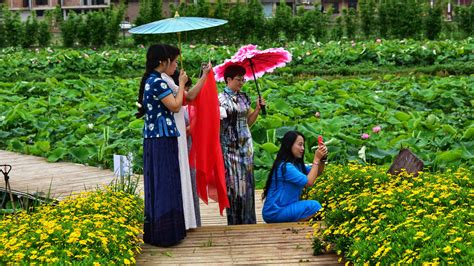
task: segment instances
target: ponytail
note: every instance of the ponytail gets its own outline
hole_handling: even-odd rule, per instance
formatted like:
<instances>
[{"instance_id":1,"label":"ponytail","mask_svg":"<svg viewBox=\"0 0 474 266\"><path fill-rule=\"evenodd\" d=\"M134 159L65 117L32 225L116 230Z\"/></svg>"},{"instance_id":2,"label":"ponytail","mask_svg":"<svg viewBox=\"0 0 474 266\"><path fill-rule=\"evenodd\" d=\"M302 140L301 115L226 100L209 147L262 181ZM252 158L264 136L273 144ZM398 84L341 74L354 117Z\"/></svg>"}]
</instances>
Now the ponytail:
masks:
<instances>
[{"instance_id":1,"label":"ponytail","mask_svg":"<svg viewBox=\"0 0 474 266\"><path fill-rule=\"evenodd\" d=\"M137 113L135 113L135 115L137 119L143 117L145 113L145 110L143 106L143 101L144 89L146 81L149 77L150 76L150 72L147 70L144 74L141 80L139 90L137 104L136 102L137 108Z\"/></svg>"}]
</instances>

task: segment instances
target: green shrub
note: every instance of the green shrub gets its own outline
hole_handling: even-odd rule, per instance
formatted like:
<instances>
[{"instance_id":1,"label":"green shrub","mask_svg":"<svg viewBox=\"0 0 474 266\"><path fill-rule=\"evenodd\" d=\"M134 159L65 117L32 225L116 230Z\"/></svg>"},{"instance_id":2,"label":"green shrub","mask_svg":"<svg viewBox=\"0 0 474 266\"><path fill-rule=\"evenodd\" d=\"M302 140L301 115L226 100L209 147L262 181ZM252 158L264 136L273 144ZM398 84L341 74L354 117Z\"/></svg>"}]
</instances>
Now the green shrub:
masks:
<instances>
[{"instance_id":1,"label":"green shrub","mask_svg":"<svg viewBox=\"0 0 474 266\"><path fill-rule=\"evenodd\" d=\"M49 25L47 21L40 21L38 25L38 45L41 47L47 47L50 43L52 36Z\"/></svg>"},{"instance_id":2,"label":"green shrub","mask_svg":"<svg viewBox=\"0 0 474 266\"><path fill-rule=\"evenodd\" d=\"M36 17L36 13L34 11L31 16L28 17L26 22L24 24L24 36L22 39L22 47L26 47L25 48L29 47L34 46L38 43L39 31L39 25Z\"/></svg>"},{"instance_id":3,"label":"green shrub","mask_svg":"<svg viewBox=\"0 0 474 266\"><path fill-rule=\"evenodd\" d=\"M75 11L71 11L68 16L65 20L61 21L60 26L62 39L63 41L63 45L66 47L73 47L75 44L77 40L77 36L79 31L78 29L80 24L81 24L81 16L76 15Z\"/></svg>"}]
</instances>

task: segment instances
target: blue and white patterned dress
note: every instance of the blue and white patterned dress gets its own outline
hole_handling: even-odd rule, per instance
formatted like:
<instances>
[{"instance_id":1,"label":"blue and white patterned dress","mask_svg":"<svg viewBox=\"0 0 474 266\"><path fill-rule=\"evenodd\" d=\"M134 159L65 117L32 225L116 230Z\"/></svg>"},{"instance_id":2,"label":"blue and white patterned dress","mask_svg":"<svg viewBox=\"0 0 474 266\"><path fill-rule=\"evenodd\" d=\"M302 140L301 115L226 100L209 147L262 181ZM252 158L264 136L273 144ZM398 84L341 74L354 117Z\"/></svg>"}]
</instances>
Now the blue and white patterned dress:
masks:
<instances>
[{"instance_id":1,"label":"blue and white patterned dress","mask_svg":"<svg viewBox=\"0 0 474 266\"><path fill-rule=\"evenodd\" d=\"M226 87L222 93L218 95L220 107L225 110L226 117L221 120L220 135L221 145L224 157L225 175L230 208L226 209L228 225L241 224L256 224L255 203L255 185L253 173L253 142L247 120L249 109L250 111L250 101L248 97L245 93L236 93Z\"/></svg>"},{"instance_id":2,"label":"blue and white patterned dress","mask_svg":"<svg viewBox=\"0 0 474 266\"><path fill-rule=\"evenodd\" d=\"M185 222L183 212L183 208L179 165L178 156L178 145L177 138L179 135L175 122L173 114L161 101L161 100L173 93L165 81L163 81L159 72L154 71L146 81L142 105L145 107L145 121L143 133L144 137L143 155L144 165L144 190L145 212L144 233L143 238L145 243L160 246L168 246L175 245L186 236Z\"/></svg>"}]
</instances>

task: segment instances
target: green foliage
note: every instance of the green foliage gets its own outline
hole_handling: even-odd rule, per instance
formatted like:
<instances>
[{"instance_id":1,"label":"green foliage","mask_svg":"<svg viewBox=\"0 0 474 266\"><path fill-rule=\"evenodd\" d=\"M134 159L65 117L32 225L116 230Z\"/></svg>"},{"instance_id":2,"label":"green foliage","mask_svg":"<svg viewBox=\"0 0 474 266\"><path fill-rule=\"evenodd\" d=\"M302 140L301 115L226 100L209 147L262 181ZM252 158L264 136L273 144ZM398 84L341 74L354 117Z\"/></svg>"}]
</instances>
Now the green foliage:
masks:
<instances>
[{"instance_id":1,"label":"green foliage","mask_svg":"<svg viewBox=\"0 0 474 266\"><path fill-rule=\"evenodd\" d=\"M41 47L47 47L50 43L52 36L49 25L47 21L40 21L38 25L38 45Z\"/></svg>"},{"instance_id":2,"label":"green foliage","mask_svg":"<svg viewBox=\"0 0 474 266\"><path fill-rule=\"evenodd\" d=\"M244 25L243 25L247 32L246 31L247 36L246 41L248 42L252 42L256 40L262 36L265 32L265 20L263 11L263 7L259 0L250 0L250 2L245 6L243 14L243 19Z\"/></svg>"},{"instance_id":3,"label":"green foliage","mask_svg":"<svg viewBox=\"0 0 474 266\"><path fill-rule=\"evenodd\" d=\"M465 35L466 36L473 36L474 34L474 4L470 4L469 6L456 6L455 9L454 15L454 19L459 28Z\"/></svg>"},{"instance_id":4,"label":"green foliage","mask_svg":"<svg viewBox=\"0 0 474 266\"><path fill-rule=\"evenodd\" d=\"M102 12L92 12L88 14L88 16L87 23L89 27L90 36L91 44L94 47L99 47L104 45L106 40L106 38L104 38L104 32L106 36L107 25L108 22L106 17L104 13Z\"/></svg>"},{"instance_id":5,"label":"green foliage","mask_svg":"<svg viewBox=\"0 0 474 266\"><path fill-rule=\"evenodd\" d=\"M7 40L6 40L5 17L5 13L10 11L2 4L0 4L0 47L5 47L6 45Z\"/></svg>"},{"instance_id":6,"label":"green foliage","mask_svg":"<svg viewBox=\"0 0 474 266\"><path fill-rule=\"evenodd\" d=\"M352 8L348 9L350 10L344 9L343 11L344 23L344 27L346 31L346 36L350 39L354 39L355 36L357 31L358 21L356 10Z\"/></svg>"},{"instance_id":7,"label":"green foliage","mask_svg":"<svg viewBox=\"0 0 474 266\"><path fill-rule=\"evenodd\" d=\"M291 79L300 75L355 75L359 74L370 75L379 73L418 73L439 74L443 75L452 74L468 74L473 72L474 64L471 59L473 55L474 39L470 38L462 41L440 41L388 40L357 42L342 41L338 42L331 41L326 43L310 41L286 42L287 48L293 54L293 60L284 68L277 69L275 73ZM141 45L140 48L114 49L109 48L93 50L83 49L79 50L63 49L38 49L38 53L32 57L28 50L8 48L4 49L0 52L0 75L3 81L32 80L44 80L49 77L54 77L58 80L76 78L78 73L95 78L111 78L115 76L135 78L142 75L146 50ZM186 42L183 46L187 71L192 76L196 76L201 63L207 61L210 56L214 64L220 63L235 53L239 47L223 45L197 45L189 46ZM259 49L283 45L276 42L267 46L259 46Z\"/></svg>"},{"instance_id":8,"label":"green foliage","mask_svg":"<svg viewBox=\"0 0 474 266\"><path fill-rule=\"evenodd\" d=\"M336 19L336 23L332 30L332 39L336 40L340 40L343 36L344 35L343 18L342 16L338 16Z\"/></svg>"},{"instance_id":9,"label":"green foliage","mask_svg":"<svg viewBox=\"0 0 474 266\"><path fill-rule=\"evenodd\" d=\"M149 0L149 7L148 5L149 11L148 9L147 23L152 22L159 20L163 18L162 16L163 10L162 8L163 4L163 0Z\"/></svg>"},{"instance_id":10,"label":"green foliage","mask_svg":"<svg viewBox=\"0 0 474 266\"><path fill-rule=\"evenodd\" d=\"M427 15L425 18L424 25L425 23L425 29L426 33L425 34L428 39L433 40L437 38L440 33L442 29L443 19L443 7L438 3L432 7L428 5L426 5L428 10L427 11Z\"/></svg>"},{"instance_id":11,"label":"green foliage","mask_svg":"<svg viewBox=\"0 0 474 266\"><path fill-rule=\"evenodd\" d=\"M378 10L377 15L378 13L377 19L379 31L380 36L383 38L388 38L389 36L389 31L391 27L390 22L389 15L390 17L390 12L392 12L391 8L392 4L392 1L388 0L380 0L380 1L377 7Z\"/></svg>"},{"instance_id":12,"label":"green foliage","mask_svg":"<svg viewBox=\"0 0 474 266\"><path fill-rule=\"evenodd\" d=\"M21 21L20 15L18 12L14 12L6 11L4 14L4 22L6 46L17 46L21 45L22 41L22 39L24 36L23 31L24 33L24 26L22 22Z\"/></svg>"},{"instance_id":13,"label":"green foliage","mask_svg":"<svg viewBox=\"0 0 474 266\"><path fill-rule=\"evenodd\" d=\"M320 6L316 5L314 9L304 12L301 19L301 23L300 32L302 36L313 36L316 41L321 41L326 38L329 25L329 16L326 14L320 11L321 10Z\"/></svg>"},{"instance_id":14,"label":"green foliage","mask_svg":"<svg viewBox=\"0 0 474 266\"><path fill-rule=\"evenodd\" d=\"M112 46L117 44L119 39L120 33L120 24L124 17L126 7L123 2L117 7L113 7L107 10L105 14L106 14L107 23L106 24L106 42L107 44Z\"/></svg>"},{"instance_id":15,"label":"green foliage","mask_svg":"<svg viewBox=\"0 0 474 266\"><path fill-rule=\"evenodd\" d=\"M243 13L244 4L242 4L241 0L237 0L236 4L230 7L229 12L229 18L228 16L229 25L227 34L226 38L232 42L238 42L239 40L243 40L245 39L247 34L245 29L243 25L244 25L244 11Z\"/></svg>"},{"instance_id":16,"label":"green foliage","mask_svg":"<svg viewBox=\"0 0 474 266\"><path fill-rule=\"evenodd\" d=\"M60 23L61 34L63 42L64 47L73 47L75 44L79 31L79 25L81 25L81 16L78 16L74 11L70 11L67 18Z\"/></svg>"},{"instance_id":17,"label":"green foliage","mask_svg":"<svg viewBox=\"0 0 474 266\"><path fill-rule=\"evenodd\" d=\"M368 38L372 36L374 32L374 28L375 28L377 24L375 20L376 8L375 1L373 0L360 0L358 3L359 7L360 25L361 30L363 33L365 38Z\"/></svg>"},{"instance_id":18,"label":"green foliage","mask_svg":"<svg viewBox=\"0 0 474 266\"><path fill-rule=\"evenodd\" d=\"M81 14L79 16L77 28L77 39L79 44L84 47L88 47L90 45L91 41L90 35L91 35L90 27L94 27L93 26L88 15L86 14Z\"/></svg>"},{"instance_id":19,"label":"green foliage","mask_svg":"<svg viewBox=\"0 0 474 266\"><path fill-rule=\"evenodd\" d=\"M22 39L22 47L26 48L37 45L39 34L39 26L38 21L36 17L36 13L32 12L31 16L28 17L27 20L24 25L24 36Z\"/></svg>"},{"instance_id":20,"label":"green foliage","mask_svg":"<svg viewBox=\"0 0 474 266\"><path fill-rule=\"evenodd\" d=\"M293 17L291 8L288 6L284 0L280 0L280 2L277 7L275 12L275 16L270 20L270 25L271 31L270 29L269 35L271 39L277 39L282 32L286 38L294 35L292 26Z\"/></svg>"}]
</instances>

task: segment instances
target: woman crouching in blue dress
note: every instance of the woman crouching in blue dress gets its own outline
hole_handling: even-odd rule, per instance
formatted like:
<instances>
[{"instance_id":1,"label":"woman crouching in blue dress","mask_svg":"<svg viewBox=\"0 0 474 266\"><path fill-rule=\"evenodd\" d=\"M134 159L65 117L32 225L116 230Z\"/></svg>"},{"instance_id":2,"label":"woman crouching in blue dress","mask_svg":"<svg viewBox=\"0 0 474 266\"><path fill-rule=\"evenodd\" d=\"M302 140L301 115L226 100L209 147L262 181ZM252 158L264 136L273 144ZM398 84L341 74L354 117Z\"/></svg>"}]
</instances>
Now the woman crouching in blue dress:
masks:
<instances>
[{"instance_id":1,"label":"woman crouching in blue dress","mask_svg":"<svg viewBox=\"0 0 474 266\"><path fill-rule=\"evenodd\" d=\"M318 147L315 152L312 166L305 166L304 161L304 151L305 147L304 143L305 139L301 133L294 131L289 131L283 137L280 148L267 180L264 190L263 197L265 200L262 211L262 215L265 222L269 223L307 221L321 209L321 205L318 201L312 200L299 200L304 187L313 185L317 177L321 175L324 169L324 163L323 158L327 157L327 147L323 144Z\"/></svg>"}]
</instances>

